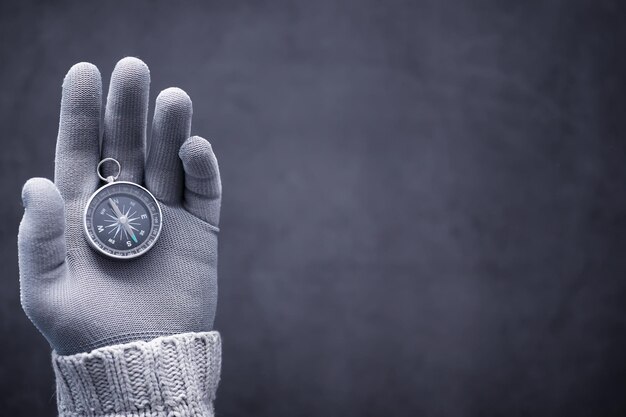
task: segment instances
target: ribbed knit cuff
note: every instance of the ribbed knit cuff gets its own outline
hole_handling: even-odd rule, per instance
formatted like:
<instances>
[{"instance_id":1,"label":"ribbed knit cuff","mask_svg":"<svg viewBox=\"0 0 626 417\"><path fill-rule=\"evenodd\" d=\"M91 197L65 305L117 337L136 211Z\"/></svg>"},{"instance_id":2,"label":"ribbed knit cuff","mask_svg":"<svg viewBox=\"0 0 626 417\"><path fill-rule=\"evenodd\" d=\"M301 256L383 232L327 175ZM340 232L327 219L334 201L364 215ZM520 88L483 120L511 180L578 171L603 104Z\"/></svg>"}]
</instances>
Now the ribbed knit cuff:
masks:
<instances>
[{"instance_id":1,"label":"ribbed knit cuff","mask_svg":"<svg viewBox=\"0 0 626 417\"><path fill-rule=\"evenodd\" d=\"M221 343L218 331L201 333L188 333L162 337L146 342L141 341L99 348L90 352L66 356L60 356L53 352L53 365L56 376L58 412L61 417L213 417L213 402L220 376L221 362Z\"/></svg>"}]
</instances>

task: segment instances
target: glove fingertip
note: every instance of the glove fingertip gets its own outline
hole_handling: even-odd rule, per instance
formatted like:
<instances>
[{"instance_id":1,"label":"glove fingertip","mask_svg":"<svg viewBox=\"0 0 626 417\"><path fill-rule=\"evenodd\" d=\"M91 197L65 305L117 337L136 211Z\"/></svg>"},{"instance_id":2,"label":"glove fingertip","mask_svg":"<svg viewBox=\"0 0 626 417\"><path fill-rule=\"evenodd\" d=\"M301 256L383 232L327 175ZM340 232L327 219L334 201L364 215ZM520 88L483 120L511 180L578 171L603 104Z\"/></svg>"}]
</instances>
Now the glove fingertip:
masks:
<instances>
[{"instance_id":1,"label":"glove fingertip","mask_svg":"<svg viewBox=\"0 0 626 417\"><path fill-rule=\"evenodd\" d=\"M30 179L24 184L21 195L24 208L32 207L44 201L49 205L58 206L58 203L62 204L62 199L58 190L53 182L46 178L35 177Z\"/></svg>"},{"instance_id":2,"label":"glove fingertip","mask_svg":"<svg viewBox=\"0 0 626 417\"><path fill-rule=\"evenodd\" d=\"M192 136L184 142L179 151L179 156L182 160L185 171L186 172L196 177L207 178L218 176L219 172L218 163L210 143L205 139L199 136Z\"/></svg>"},{"instance_id":3,"label":"glove fingertip","mask_svg":"<svg viewBox=\"0 0 626 417\"><path fill-rule=\"evenodd\" d=\"M160 111L176 112L182 114L191 114L193 110L193 105L190 97L183 89L176 87L169 87L160 92L156 99L156 104Z\"/></svg>"},{"instance_id":4,"label":"glove fingertip","mask_svg":"<svg viewBox=\"0 0 626 417\"><path fill-rule=\"evenodd\" d=\"M99 69L95 65L88 62L80 62L73 65L68 71L64 79L63 85L66 86L70 83L72 83L80 80L85 81L101 81L101 75Z\"/></svg>"}]
</instances>

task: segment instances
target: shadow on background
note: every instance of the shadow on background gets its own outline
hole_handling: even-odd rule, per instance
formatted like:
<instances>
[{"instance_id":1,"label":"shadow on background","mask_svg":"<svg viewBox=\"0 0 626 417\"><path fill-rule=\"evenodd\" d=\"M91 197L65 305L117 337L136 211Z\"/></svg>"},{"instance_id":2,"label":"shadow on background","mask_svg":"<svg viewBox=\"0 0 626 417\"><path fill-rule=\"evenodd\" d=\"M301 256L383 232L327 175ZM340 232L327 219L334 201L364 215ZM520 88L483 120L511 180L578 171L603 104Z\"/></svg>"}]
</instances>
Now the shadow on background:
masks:
<instances>
[{"instance_id":1,"label":"shadow on background","mask_svg":"<svg viewBox=\"0 0 626 417\"><path fill-rule=\"evenodd\" d=\"M626 160L625 123L626 29L623 2L375 1L188 2L183 5L164 2L3 2L0 8L0 110L2 151L0 155L2 285L0 292L0 416L54 416L54 385L48 345L22 313L19 303L16 236L21 214L20 189L29 176L52 177L61 83L66 70L77 61L89 61L99 66L106 84L117 59L130 55L141 57L152 69L152 97L172 84L186 90L194 101L193 133L209 137L220 160L224 192L220 244L220 296L216 326L224 338L223 375L216 406L220 416L623 416L626 412L626 255Z\"/></svg>"}]
</instances>

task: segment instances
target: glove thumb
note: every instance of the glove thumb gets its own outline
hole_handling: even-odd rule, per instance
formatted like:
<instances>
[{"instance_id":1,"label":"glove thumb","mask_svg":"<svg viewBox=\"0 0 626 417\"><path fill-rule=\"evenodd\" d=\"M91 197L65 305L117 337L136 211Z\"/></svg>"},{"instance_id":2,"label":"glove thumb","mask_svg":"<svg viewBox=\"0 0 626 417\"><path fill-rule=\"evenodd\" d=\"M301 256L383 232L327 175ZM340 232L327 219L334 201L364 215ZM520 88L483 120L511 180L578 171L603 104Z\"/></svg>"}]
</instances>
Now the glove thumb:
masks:
<instances>
[{"instance_id":1,"label":"glove thumb","mask_svg":"<svg viewBox=\"0 0 626 417\"><path fill-rule=\"evenodd\" d=\"M66 254L64 202L56 186L49 180L42 178L32 178L26 182L23 188L22 195L25 212L19 228L18 239L18 251L20 275L21 299L23 308L30 317L29 308L30 301L36 302L33 298L41 283L55 280L65 274L66 267L65 260Z\"/></svg>"}]
</instances>

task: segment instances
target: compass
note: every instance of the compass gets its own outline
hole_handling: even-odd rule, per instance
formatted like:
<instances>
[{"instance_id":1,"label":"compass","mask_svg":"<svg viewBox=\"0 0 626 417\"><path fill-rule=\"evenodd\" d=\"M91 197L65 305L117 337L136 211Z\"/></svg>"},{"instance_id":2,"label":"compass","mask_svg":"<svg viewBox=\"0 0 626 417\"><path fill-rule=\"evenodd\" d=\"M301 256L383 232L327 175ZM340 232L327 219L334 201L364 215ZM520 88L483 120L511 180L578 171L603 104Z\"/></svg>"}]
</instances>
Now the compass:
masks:
<instances>
[{"instance_id":1,"label":"compass","mask_svg":"<svg viewBox=\"0 0 626 417\"><path fill-rule=\"evenodd\" d=\"M99 177L107 183L92 194L86 205L83 220L85 233L87 240L92 247L106 256L118 259L131 259L142 255L152 248L158 239L162 226L162 213L158 202L150 192L138 184L126 181L116 181L121 171L120 163L112 158L105 158L98 164L97 171ZM100 168L103 162L111 161L117 165L119 171L116 176L103 177L100 173Z\"/></svg>"}]
</instances>

